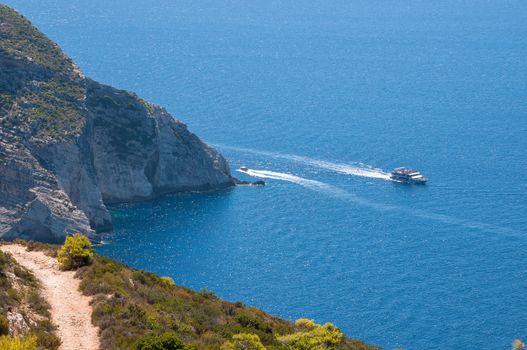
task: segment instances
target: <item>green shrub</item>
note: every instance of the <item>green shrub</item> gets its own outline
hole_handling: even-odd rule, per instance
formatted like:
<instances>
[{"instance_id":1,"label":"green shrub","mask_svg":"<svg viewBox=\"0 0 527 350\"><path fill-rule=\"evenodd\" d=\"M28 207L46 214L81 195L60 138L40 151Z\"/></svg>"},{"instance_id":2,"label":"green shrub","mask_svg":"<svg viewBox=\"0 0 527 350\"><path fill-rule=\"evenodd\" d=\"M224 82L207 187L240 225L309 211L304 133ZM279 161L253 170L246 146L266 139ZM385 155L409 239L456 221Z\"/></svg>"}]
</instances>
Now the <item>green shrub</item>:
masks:
<instances>
[{"instance_id":1,"label":"green shrub","mask_svg":"<svg viewBox=\"0 0 527 350\"><path fill-rule=\"evenodd\" d=\"M59 337L54 334L53 334L49 331L44 331L42 330L35 333L34 333L37 338L37 346L41 349L51 350L55 350L59 348L61 344L61 341Z\"/></svg>"},{"instance_id":2,"label":"green shrub","mask_svg":"<svg viewBox=\"0 0 527 350\"><path fill-rule=\"evenodd\" d=\"M77 233L75 235L66 237L66 241L62 246L57 254L57 258L62 270L70 270L91 264L93 260L94 252L92 248L91 243L87 237Z\"/></svg>"},{"instance_id":3,"label":"green shrub","mask_svg":"<svg viewBox=\"0 0 527 350\"><path fill-rule=\"evenodd\" d=\"M162 282L167 286L176 286L175 282L174 281L171 277L165 276L161 277L160 277Z\"/></svg>"},{"instance_id":4,"label":"green shrub","mask_svg":"<svg viewBox=\"0 0 527 350\"><path fill-rule=\"evenodd\" d=\"M186 346L181 340L176 333L172 332L168 332L158 336L148 336L141 339L136 342L135 347L136 350L176 350L181 349L190 350L191 348Z\"/></svg>"},{"instance_id":5,"label":"green shrub","mask_svg":"<svg viewBox=\"0 0 527 350\"><path fill-rule=\"evenodd\" d=\"M17 290L11 287L6 290L6 293L8 297L9 298L13 301L19 302L21 301L21 297L17 291Z\"/></svg>"},{"instance_id":6,"label":"green shrub","mask_svg":"<svg viewBox=\"0 0 527 350\"><path fill-rule=\"evenodd\" d=\"M36 337L33 336L22 339L23 338L16 337L0 336L0 349L5 350L36 350L37 348Z\"/></svg>"},{"instance_id":7,"label":"green shrub","mask_svg":"<svg viewBox=\"0 0 527 350\"><path fill-rule=\"evenodd\" d=\"M0 270L2 270L9 262L9 260L7 256L1 251L0 252Z\"/></svg>"},{"instance_id":8,"label":"green shrub","mask_svg":"<svg viewBox=\"0 0 527 350\"><path fill-rule=\"evenodd\" d=\"M21 279L28 284L35 286L37 285L37 281L33 274L29 271L21 266L15 265L13 271L15 275L16 276Z\"/></svg>"},{"instance_id":9,"label":"green shrub","mask_svg":"<svg viewBox=\"0 0 527 350\"><path fill-rule=\"evenodd\" d=\"M267 333L272 333L272 328L268 325L257 319L246 315L242 315L236 318L240 325L246 328L249 328Z\"/></svg>"},{"instance_id":10,"label":"green shrub","mask_svg":"<svg viewBox=\"0 0 527 350\"><path fill-rule=\"evenodd\" d=\"M202 290L201 288L200 294L207 299L213 300L217 300L218 298L215 294L214 292L207 290L209 289L204 288Z\"/></svg>"},{"instance_id":11,"label":"green shrub","mask_svg":"<svg viewBox=\"0 0 527 350\"><path fill-rule=\"evenodd\" d=\"M25 293L26 302L31 308L34 311L38 314L45 317L50 318L50 314L49 312L50 306L47 301L43 298L38 290L30 290Z\"/></svg>"},{"instance_id":12,"label":"green shrub","mask_svg":"<svg viewBox=\"0 0 527 350\"><path fill-rule=\"evenodd\" d=\"M233 336L233 340L225 342L221 347L221 350L264 350L266 349L261 342L260 338L255 334L245 333L241 333Z\"/></svg>"},{"instance_id":13,"label":"green shrub","mask_svg":"<svg viewBox=\"0 0 527 350\"><path fill-rule=\"evenodd\" d=\"M0 336L9 334L9 322L4 315L0 315Z\"/></svg>"},{"instance_id":14,"label":"green shrub","mask_svg":"<svg viewBox=\"0 0 527 350\"><path fill-rule=\"evenodd\" d=\"M278 337L279 341L293 350L317 350L321 349L332 348L342 343L344 339L343 333L336 327L333 324L329 323L324 324L323 326L315 323L311 320L305 319L299 319L295 323L299 330L295 333Z\"/></svg>"}]
</instances>

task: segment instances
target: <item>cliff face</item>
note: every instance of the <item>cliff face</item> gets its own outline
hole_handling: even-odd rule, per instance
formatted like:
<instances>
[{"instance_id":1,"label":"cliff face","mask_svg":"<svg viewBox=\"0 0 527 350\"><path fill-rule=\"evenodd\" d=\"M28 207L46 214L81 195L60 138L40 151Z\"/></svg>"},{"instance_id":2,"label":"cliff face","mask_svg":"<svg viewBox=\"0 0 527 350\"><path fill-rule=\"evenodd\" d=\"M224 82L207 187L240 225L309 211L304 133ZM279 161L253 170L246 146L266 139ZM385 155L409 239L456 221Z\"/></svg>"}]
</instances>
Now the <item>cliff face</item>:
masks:
<instances>
[{"instance_id":1,"label":"cliff face","mask_svg":"<svg viewBox=\"0 0 527 350\"><path fill-rule=\"evenodd\" d=\"M0 238L12 239L17 237L50 241L61 241L69 232L78 231L96 239L97 232L111 229L111 218L105 204L148 199L165 193L193 190L208 190L228 187L234 184L226 160L162 108L151 104L129 92L108 87L86 78L62 51L20 15L6 6L0 5Z\"/></svg>"},{"instance_id":2,"label":"cliff face","mask_svg":"<svg viewBox=\"0 0 527 350\"><path fill-rule=\"evenodd\" d=\"M88 80L87 85L88 131L88 140L94 156L93 163L103 200L108 203L119 202L147 198L168 192L191 190L208 190L231 183L228 164L215 150L205 144L195 135L188 131L185 125L177 121L164 109L150 104L125 91L120 91Z\"/></svg>"}]
</instances>

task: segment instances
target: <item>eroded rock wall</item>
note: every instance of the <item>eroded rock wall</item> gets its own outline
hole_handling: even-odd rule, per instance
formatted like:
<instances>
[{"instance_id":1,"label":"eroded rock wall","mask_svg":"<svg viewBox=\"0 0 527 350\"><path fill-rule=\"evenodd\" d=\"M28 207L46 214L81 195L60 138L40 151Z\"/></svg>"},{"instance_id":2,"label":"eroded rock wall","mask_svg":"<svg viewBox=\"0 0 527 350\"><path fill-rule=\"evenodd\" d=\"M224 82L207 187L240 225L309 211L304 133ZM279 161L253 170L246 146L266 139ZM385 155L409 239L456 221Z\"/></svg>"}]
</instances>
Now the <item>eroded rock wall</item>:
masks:
<instances>
[{"instance_id":1,"label":"eroded rock wall","mask_svg":"<svg viewBox=\"0 0 527 350\"><path fill-rule=\"evenodd\" d=\"M147 102L132 93L106 86L86 78L74 63L60 51L57 45L49 40L18 13L4 5L0 5L0 239L21 238L55 242L62 241L67 234L77 231L96 239L97 233L112 229L111 217L105 204L151 199L164 193L220 189L233 185L227 161L215 150L204 143L164 109Z\"/></svg>"}]
</instances>

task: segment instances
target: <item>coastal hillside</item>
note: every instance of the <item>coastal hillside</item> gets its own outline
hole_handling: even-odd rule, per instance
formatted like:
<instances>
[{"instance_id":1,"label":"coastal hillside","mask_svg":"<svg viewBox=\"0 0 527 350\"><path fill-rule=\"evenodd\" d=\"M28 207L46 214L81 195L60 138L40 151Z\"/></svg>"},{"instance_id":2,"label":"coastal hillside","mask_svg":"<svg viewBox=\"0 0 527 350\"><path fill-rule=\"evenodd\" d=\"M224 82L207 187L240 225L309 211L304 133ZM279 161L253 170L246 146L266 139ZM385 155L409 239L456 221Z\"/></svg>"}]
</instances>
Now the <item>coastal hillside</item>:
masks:
<instances>
[{"instance_id":1,"label":"coastal hillside","mask_svg":"<svg viewBox=\"0 0 527 350\"><path fill-rule=\"evenodd\" d=\"M45 241L63 241L66 235L74 231L81 232L96 240L98 232L112 229L112 221L105 204L149 199L165 193L182 191L219 189L231 186L233 182L227 162L218 152L203 142L161 107L152 104L129 92L106 86L85 77L76 65L57 46L40 32L24 17L9 7L0 4L0 238L7 239L23 238Z\"/></svg>"},{"instance_id":2,"label":"coastal hillside","mask_svg":"<svg viewBox=\"0 0 527 350\"><path fill-rule=\"evenodd\" d=\"M34 336L38 341L39 349L57 349L61 341L60 349L142 350L153 349L220 349L224 350L245 349L321 350L326 349L370 350L379 349L360 341L347 338L333 324L318 325L310 320L299 320L294 323L272 316L256 308L222 300L209 291L198 292L176 285L171 279L128 267L113 260L93 254L87 240L78 235L67 239L65 246L70 248L68 257L83 257L76 260L79 267L76 272L60 270L59 263L64 264L64 248L59 251L59 246L21 241L11 244L0 245L0 276L10 276L0 290L0 295L6 307L0 308L0 320L4 319L4 334L9 334L11 341L27 339ZM14 282L15 274L23 276L37 287L43 286L43 297L34 296L46 318L45 325L50 326L49 320L53 319L57 336L49 336L56 341L49 346L42 341L50 341L36 329L28 328L19 332L9 310L23 309L14 298L13 286L21 284ZM55 280L61 279L61 283L38 281L52 274ZM18 318L31 325L27 314L21 313ZM59 293L69 292L67 299ZM85 322L91 318L92 324ZM66 269L74 267L67 264Z\"/></svg>"},{"instance_id":3,"label":"coastal hillside","mask_svg":"<svg viewBox=\"0 0 527 350\"><path fill-rule=\"evenodd\" d=\"M32 344L39 349L57 350L61 343L51 319L50 306L48 302L42 295L42 284L31 271L18 263L11 255L5 253L3 247L0 247L0 349L13 349L5 344L6 337L24 339L25 343Z\"/></svg>"}]
</instances>

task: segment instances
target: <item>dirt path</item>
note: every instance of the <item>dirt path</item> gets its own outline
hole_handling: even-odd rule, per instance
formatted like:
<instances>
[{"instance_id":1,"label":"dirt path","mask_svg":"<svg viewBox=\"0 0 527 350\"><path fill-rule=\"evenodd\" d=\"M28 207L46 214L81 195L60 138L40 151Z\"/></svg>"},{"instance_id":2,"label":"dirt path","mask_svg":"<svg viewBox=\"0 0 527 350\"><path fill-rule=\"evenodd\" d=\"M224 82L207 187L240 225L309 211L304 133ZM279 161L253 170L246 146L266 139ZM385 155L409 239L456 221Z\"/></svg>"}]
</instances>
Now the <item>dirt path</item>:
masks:
<instances>
[{"instance_id":1,"label":"dirt path","mask_svg":"<svg viewBox=\"0 0 527 350\"><path fill-rule=\"evenodd\" d=\"M1 245L0 250L11 253L17 262L33 272L43 285L42 295L51 306L52 322L58 327L57 334L62 342L59 350L99 350L99 344L98 330L91 322L92 309L89 304L90 298L83 295L79 289L80 280L74 278L74 271L60 271L56 259L47 256L43 253L35 251L29 252L21 245Z\"/></svg>"}]
</instances>

